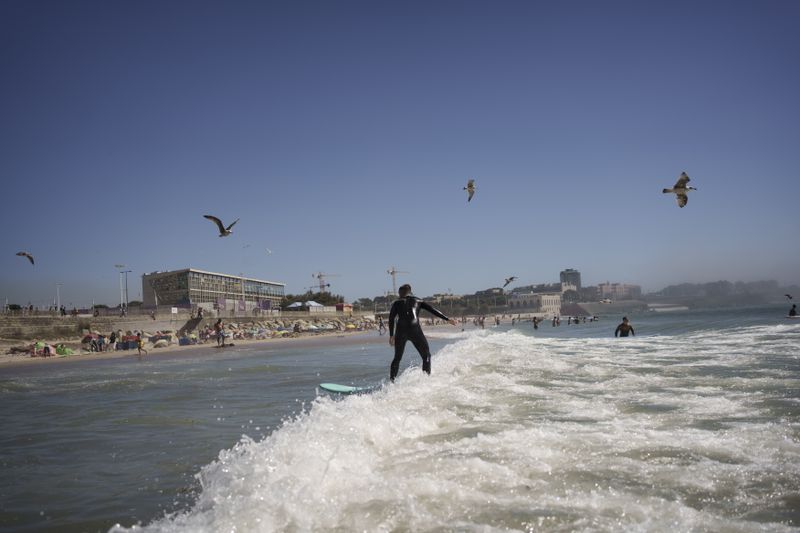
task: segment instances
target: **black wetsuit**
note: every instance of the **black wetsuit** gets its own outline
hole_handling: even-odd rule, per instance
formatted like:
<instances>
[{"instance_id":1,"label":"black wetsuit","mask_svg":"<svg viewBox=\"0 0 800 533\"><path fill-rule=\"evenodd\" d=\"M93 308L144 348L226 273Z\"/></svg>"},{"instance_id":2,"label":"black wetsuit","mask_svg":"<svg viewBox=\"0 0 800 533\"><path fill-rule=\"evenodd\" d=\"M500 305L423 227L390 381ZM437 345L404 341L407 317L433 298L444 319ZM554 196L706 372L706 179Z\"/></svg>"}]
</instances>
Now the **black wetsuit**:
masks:
<instances>
[{"instance_id":1,"label":"black wetsuit","mask_svg":"<svg viewBox=\"0 0 800 533\"><path fill-rule=\"evenodd\" d=\"M389 331L390 337L394 337L395 354L390 367L390 378L393 382L399 371L399 366L403 355L406 342L410 340L420 354L423 363L422 367L424 372L431 374L431 355L429 345L419 322L419 310L424 309L443 320L450 321L448 317L430 305L414 296L408 296L395 301L390 309L389 322Z\"/></svg>"}]
</instances>

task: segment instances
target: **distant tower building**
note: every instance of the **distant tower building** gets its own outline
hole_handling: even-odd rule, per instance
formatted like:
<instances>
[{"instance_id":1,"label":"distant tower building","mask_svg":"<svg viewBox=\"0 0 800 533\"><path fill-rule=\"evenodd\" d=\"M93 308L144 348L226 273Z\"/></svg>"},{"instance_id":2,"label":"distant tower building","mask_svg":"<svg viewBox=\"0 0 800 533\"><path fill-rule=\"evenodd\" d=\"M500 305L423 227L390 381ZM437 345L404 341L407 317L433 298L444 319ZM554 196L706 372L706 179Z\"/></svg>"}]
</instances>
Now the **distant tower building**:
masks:
<instances>
[{"instance_id":1,"label":"distant tower building","mask_svg":"<svg viewBox=\"0 0 800 533\"><path fill-rule=\"evenodd\" d=\"M567 269L560 272L560 280L562 284L567 284L575 286L576 290L580 291L581 287L581 277L580 272L574 269Z\"/></svg>"}]
</instances>

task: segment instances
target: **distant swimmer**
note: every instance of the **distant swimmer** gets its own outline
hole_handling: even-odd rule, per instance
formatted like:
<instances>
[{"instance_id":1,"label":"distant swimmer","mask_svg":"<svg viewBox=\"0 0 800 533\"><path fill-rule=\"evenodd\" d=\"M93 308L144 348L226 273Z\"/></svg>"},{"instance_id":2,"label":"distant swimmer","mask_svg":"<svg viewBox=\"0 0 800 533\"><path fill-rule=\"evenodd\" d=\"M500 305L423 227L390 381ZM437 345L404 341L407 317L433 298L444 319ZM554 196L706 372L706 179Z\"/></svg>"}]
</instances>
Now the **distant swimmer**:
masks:
<instances>
[{"instance_id":1,"label":"distant swimmer","mask_svg":"<svg viewBox=\"0 0 800 533\"><path fill-rule=\"evenodd\" d=\"M793 304L793 305L788 314L788 316L792 316L791 317L797 316L797 313L796 304Z\"/></svg>"},{"instance_id":2,"label":"distant swimmer","mask_svg":"<svg viewBox=\"0 0 800 533\"><path fill-rule=\"evenodd\" d=\"M25 251L21 251L16 253L17 256L26 257L30 262L33 266L35 264L33 256L29 253Z\"/></svg>"},{"instance_id":3,"label":"distant swimmer","mask_svg":"<svg viewBox=\"0 0 800 533\"><path fill-rule=\"evenodd\" d=\"M393 383L399 371L399 366L403 355L406 342L410 340L422 359L422 369L429 375L431 371L431 356L430 349L419 320L419 311L423 309L455 326L457 321L448 317L424 301L412 295L410 284L404 284L398 289L399 299L392 304L389 316L389 344L394 347L394 356L390 368L390 379Z\"/></svg>"},{"instance_id":4,"label":"distant swimmer","mask_svg":"<svg viewBox=\"0 0 800 533\"><path fill-rule=\"evenodd\" d=\"M664 188L662 193L672 193L676 194L676 199L679 207L683 208L687 204L688 200L687 192L691 190L698 190L693 187L687 187L687 184L690 180L689 176L684 172L682 172L678 180L671 189Z\"/></svg>"},{"instance_id":5,"label":"distant swimmer","mask_svg":"<svg viewBox=\"0 0 800 533\"><path fill-rule=\"evenodd\" d=\"M615 331L615 337L626 337L630 334L631 336L635 336L634 328L630 325L627 317L623 317L622 323L618 325Z\"/></svg>"},{"instance_id":6,"label":"distant swimmer","mask_svg":"<svg viewBox=\"0 0 800 533\"><path fill-rule=\"evenodd\" d=\"M475 185L475 180L473 179L469 179L466 187L462 189L468 191L468 203L472 199L475 193L476 188Z\"/></svg>"},{"instance_id":7,"label":"distant swimmer","mask_svg":"<svg viewBox=\"0 0 800 533\"><path fill-rule=\"evenodd\" d=\"M232 232L231 228L240 220L238 218L232 223L226 227L220 219L212 215L204 215L204 218L208 219L215 223L219 231L219 237L224 237L229 236Z\"/></svg>"},{"instance_id":8,"label":"distant swimmer","mask_svg":"<svg viewBox=\"0 0 800 533\"><path fill-rule=\"evenodd\" d=\"M515 276L510 276L512 277L505 278L505 282L503 286L503 288L504 288L512 282L518 278Z\"/></svg>"}]
</instances>

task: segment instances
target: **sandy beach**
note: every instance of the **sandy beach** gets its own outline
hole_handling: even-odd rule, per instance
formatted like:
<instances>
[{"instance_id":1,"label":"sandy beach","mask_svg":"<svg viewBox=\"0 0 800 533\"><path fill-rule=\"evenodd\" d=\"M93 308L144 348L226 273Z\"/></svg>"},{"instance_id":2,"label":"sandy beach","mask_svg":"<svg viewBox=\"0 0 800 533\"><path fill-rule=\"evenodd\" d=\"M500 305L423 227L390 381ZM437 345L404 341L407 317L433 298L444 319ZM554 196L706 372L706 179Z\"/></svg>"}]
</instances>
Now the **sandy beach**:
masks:
<instances>
[{"instance_id":1,"label":"sandy beach","mask_svg":"<svg viewBox=\"0 0 800 533\"><path fill-rule=\"evenodd\" d=\"M231 344L226 345L225 350L236 350L255 347L317 347L325 345L363 344L388 343L388 335L380 336L376 330L368 331L309 333L302 333L295 337L280 337L265 339L237 339ZM78 349L75 354L67 356L33 357L28 354L14 354L4 353L0 354L0 373L7 373L21 367L47 367L54 365L68 364L80 361L99 361L115 359L125 359L136 360L140 357L137 350L109 350L101 352L89 352ZM215 356L222 349L217 347L216 342L209 342L202 344L186 345L182 346L174 342L167 347L155 348L149 343L144 347L148 353L143 358L156 358L194 356ZM20 345L20 341L13 344Z\"/></svg>"}]
</instances>

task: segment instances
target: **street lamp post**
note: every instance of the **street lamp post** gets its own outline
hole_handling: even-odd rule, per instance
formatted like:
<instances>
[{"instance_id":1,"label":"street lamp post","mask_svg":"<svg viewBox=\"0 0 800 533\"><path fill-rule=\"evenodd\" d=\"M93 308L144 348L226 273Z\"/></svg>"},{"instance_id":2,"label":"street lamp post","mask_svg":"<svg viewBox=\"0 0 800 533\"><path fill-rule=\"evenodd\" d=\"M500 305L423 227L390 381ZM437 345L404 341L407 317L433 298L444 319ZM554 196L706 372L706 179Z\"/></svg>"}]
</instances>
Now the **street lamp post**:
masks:
<instances>
[{"instance_id":1,"label":"street lamp post","mask_svg":"<svg viewBox=\"0 0 800 533\"><path fill-rule=\"evenodd\" d=\"M127 274L133 271L129 270L126 270L124 271L123 271L125 275L125 307L127 310L128 306L128 278Z\"/></svg>"},{"instance_id":2,"label":"street lamp post","mask_svg":"<svg viewBox=\"0 0 800 533\"><path fill-rule=\"evenodd\" d=\"M57 283L56 285L57 291L57 311L60 311L60 289L61 283Z\"/></svg>"},{"instance_id":3,"label":"street lamp post","mask_svg":"<svg viewBox=\"0 0 800 533\"><path fill-rule=\"evenodd\" d=\"M115 264L114 266L118 271L119 275L120 297L120 308L122 308L125 301L123 289L123 273L122 269L123 269L127 266L123 264Z\"/></svg>"}]
</instances>

